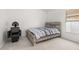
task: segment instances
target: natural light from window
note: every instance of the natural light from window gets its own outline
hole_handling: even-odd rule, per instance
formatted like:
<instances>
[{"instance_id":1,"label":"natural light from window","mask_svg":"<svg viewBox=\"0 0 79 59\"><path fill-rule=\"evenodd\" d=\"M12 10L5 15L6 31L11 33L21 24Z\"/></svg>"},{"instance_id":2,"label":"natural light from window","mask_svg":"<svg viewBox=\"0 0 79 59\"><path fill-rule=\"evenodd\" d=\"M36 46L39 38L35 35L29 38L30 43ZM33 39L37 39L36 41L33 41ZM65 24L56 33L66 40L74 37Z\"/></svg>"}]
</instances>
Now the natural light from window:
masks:
<instances>
[{"instance_id":1,"label":"natural light from window","mask_svg":"<svg viewBox=\"0 0 79 59\"><path fill-rule=\"evenodd\" d=\"M79 22L66 22L66 32L77 33L79 33Z\"/></svg>"},{"instance_id":2,"label":"natural light from window","mask_svg":"<svg viewBox=\"0 0 79 59\"><path fill-rule=\"evenodd\" d=\"M66 10L66 32L73 33L79 33L79 9L68 9L70 10Z\"/></svg>"}]
</instances>

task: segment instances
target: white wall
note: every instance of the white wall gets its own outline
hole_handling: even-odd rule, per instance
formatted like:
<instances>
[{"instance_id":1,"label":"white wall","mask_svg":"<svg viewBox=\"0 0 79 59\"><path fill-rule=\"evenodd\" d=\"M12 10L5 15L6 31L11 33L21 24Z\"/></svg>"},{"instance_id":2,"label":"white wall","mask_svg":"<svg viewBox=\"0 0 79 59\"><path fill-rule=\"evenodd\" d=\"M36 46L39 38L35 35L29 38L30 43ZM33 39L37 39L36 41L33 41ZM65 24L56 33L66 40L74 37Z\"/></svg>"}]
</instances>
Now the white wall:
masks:
<instances>
[{"instance_id":1,"label":"white wall","mask_svg":"<svg viewBox=\"0 0 79 59\"><path fill-rule=\"evenodd\" d=\"M7 18L6 16L6 21L5 25L8 30L10 28L13 21L17 20L18 21L23 32L23 34L21 35L25 36L25 30L32 27L36 27L43 26L45 22L46 16L45 17L46 13L45 12L41 10L36 10L29 9L25 10L6 10L6 12Z\"/></svg>"},{"instance_id":2,"label":"white wall","mask_svg":"<svg viewBox=\"0 0 79 59\"><path fill-rule=\"evenodd\" d=\"M47 14L49 15L47 17L48 17L48 20L47 21L62 21L62 19L64 19L64 17L63 17L64 15L63 15L63 10L60 9L51 9L47 11L48 13ZM63 16L62 16L63 15Z\"/></svg>"},{"instance_id":3,"label":"white wall","mask_svg":"<svg viewBox=\"0 0 79 59\"><path fill-rule=\"evenodd\" d=\"M3 37L4 33L4 23L5 21L4 20L6 19L5 15L6 17L5 10L0 10L0 47L2 47L4 43L3 44L4 35Z\"/></svg>"},{"instance_id":4,"label":"white wall","mask_svg":"<svg viewBox=\"0 0 79 59\"><path fill-rule=\"evenodd\" d=\"M33 27L37 27L44 26L46 18L46 12L43 11L45 10L42 10L38 9L40 10L36 9L26 9L20 10L22 9L18 10L12 10L8 9L10 10L0 10L0 33L1 31L0 36L0 45L2 45L3 41L3 39L6 39L6 33L10 28L13 21L18 21L20 25L22 32L22 36L25 36L25 31L29 28Z\"/></svg>"},{"instance_id":5,"label":"white wall","mask_svg":"<svg viewBox=\"0 0 79 59\"><path fill-rule=\"evenodd\" d=\"M65 25L65 21L66 17L65 10L63 9L52 9L54 10L50 9L52 10L48 10L48 20L46 21L61 21L62 25L62 37L66 38L67 39L72 40L78 42L79 42L79 34L74 33L70 33L66 32Z\"/></svg>"}]
</instances>

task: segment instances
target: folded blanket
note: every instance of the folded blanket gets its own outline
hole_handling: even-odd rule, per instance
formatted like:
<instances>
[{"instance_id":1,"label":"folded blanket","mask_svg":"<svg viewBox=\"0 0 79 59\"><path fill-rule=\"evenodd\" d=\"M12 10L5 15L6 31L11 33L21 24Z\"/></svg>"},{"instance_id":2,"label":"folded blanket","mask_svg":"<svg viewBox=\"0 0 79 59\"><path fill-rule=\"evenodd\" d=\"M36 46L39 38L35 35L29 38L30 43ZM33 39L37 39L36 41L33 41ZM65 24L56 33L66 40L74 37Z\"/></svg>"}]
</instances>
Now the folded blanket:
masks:
<instances>
[{"instance_id":1,"label":"folded blanket","mask_svg":"<svg viewBox=\"0 0 79 59\"><path fill-rule=\"evenodd\" d=\"M45 36L49 35L53 35L61 32L56 28L50 28L44 27L40 27L38 28L32 28L27 30L31 31L36 37L36 39L38 39Z\"/></svg>"}]
</instances>

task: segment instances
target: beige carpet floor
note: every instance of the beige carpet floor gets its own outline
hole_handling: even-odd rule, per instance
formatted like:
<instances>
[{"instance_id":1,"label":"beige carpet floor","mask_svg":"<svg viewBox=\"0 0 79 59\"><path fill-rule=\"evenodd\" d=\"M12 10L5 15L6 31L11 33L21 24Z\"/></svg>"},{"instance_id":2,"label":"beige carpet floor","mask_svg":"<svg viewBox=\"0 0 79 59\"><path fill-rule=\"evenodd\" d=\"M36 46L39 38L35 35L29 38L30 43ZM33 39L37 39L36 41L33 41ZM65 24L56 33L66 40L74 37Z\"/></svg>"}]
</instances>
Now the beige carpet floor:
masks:
<instances>
[{"instance_id":1,"label":"beige carpet floor","mask_svg":"<svg viewBox=\"0 0 79 59\"><path fill-rule=\"evenodd\" d=\"M34 46L31 45L30 41L26 38L20 38L20 40L19 41L14 43L10 42L7 42L0 50L78 50L79 48L79 44L66 40L65 40L61 38L57 38L46 41L40 43Z\"/></svg>"}]
</instances>

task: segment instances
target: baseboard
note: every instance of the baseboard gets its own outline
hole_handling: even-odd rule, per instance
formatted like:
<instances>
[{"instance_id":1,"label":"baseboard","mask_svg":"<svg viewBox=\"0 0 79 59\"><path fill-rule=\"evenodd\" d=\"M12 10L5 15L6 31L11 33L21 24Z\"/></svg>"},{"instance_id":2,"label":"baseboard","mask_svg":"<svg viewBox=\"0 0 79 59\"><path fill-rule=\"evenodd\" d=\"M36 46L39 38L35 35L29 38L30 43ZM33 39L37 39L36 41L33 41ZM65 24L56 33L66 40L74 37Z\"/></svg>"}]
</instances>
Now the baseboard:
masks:
<instances>
[{"instance_id":1,"label":"baseboard","mask_svg":"<svg viewBox=\"0 0 79 59\"><path fill-rule=\"evenodd\" d=\"M66 40L79 44L79 42L72 40L64 37L60 37L65 40Z\"/></svg>"}]
</instances>

